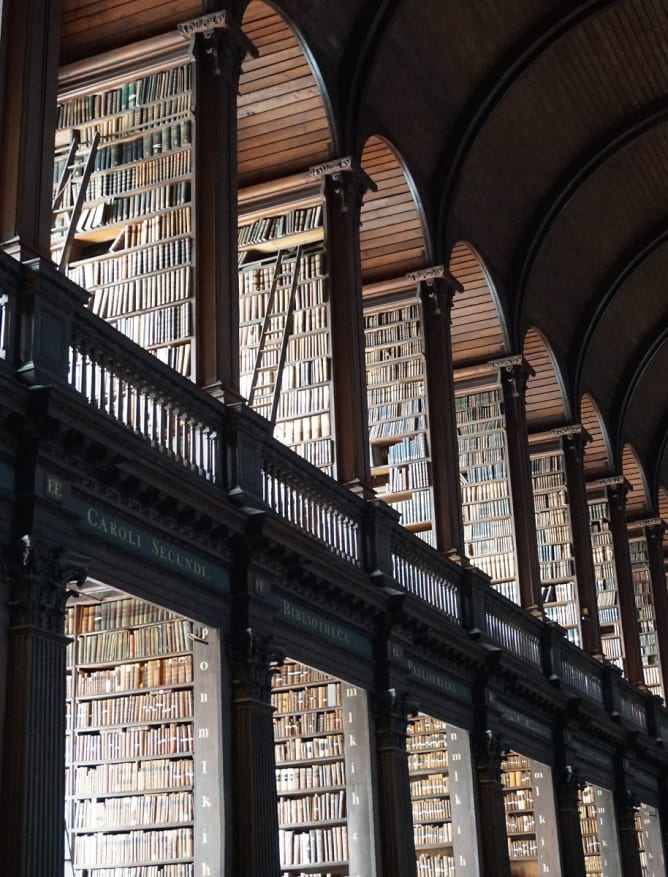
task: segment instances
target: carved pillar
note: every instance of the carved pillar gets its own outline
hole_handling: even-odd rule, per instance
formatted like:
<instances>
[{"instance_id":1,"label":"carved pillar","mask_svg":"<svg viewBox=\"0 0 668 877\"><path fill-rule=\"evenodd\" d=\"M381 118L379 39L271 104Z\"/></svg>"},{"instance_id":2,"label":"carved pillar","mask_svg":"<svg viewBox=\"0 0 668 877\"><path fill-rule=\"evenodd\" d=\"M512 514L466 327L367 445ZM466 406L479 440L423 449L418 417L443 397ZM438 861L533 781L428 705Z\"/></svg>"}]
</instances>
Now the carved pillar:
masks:
<instances>
[{"instance_id":1,"label":"carved pillar","mask_svg":"<svg viewBox=\"0 0 668 877\"><path fill-rule=\"evenodd\" d=\"M366 492L370 484L368 421L360 249L360 214L363 197L367 189L376 187L362 170L354 167L352 158L344 158L311 169L312 175L323 177L324 204L331 324L336 462L337 479L342 483Z\"/></svg>"},{"instance_id":2,"label":"carved pillar","mask_svg":"<svg viewBox=\"0 0 668 877\"><path fill-rule=\"evenodd\" d=\"M422 326L426 363L426 388L429 417L429 435L432 479L434 498L434 527L437 549L445 553L454 551L461 556L464 552L464 543L458 468L455 462L459 458L455 416L454 385L451 339L451 310L455 292L462 291L461 285L440 265L408 276L417 280L423 315Z\"/></svg>"},{"instance_id":3,"label":"carved pillar","mask_svg":"<svg viewBox=\"0 0 668 877\"><path fill-rule=\"evenodd\" d=\"M416 874L416 856L414 842L410 787L406 741L408 718L411 707L409 700L405 694L389 689L382 693L377 702L376 723L376 746L378 770L377 778L379 810L379 828L382 862L383 877L408 877Z\"/></svg>"},{"instance_id":4,"label":"carved pillar","mask_svg":"<svg viewBox=\"0 0 668 877\"><path fill-rule=\"evenodd\" d=\"M24 536L21 549L8 565L10 604L10 623L8 641L7 690L13 693L6 712L3 759L3 799L6 803L0 823L0 858L6 877L50 877L63 871L64 849L64 767L66 638L64 634L64 614L68 582L84 580L85 570L75 562L70 564L60 549L34 552L28 536Z\"/></svg>"},{"instance_id":5,"label":"carved pillar","mask_svg":"<svg viewBox=\"0 0 668 877\"><path fill-rule=\"evenodd\" d=\"M197 383L217 396L231 402L239 398L239 314L237 244L237 95L242 60L247 53L258 53L231 19L229 12L220 11L178 26L180 31L191 38L191 49L194 59L194 90L195 118L193 171L194 281L197 297Z\"/></svg>"},{"instance_id":6,"label":"carved pillar","mask_svg":"<svg viewBox=\"0 0 668 877\"><path fill-rule=\"evenodd\" d=\"M597 658L602 657L602 651L594 567L589 524L589 517L584 468L584 451L588 436L580 425L568 429L563 436L563 445L571 522L573 545L581 618L582 645L585 651Z\"/></svg>"},{"instance_id":7,"label":"carved pillar","mask_svg":"<svg viewBox=\"0 0 668 877\"><path fill-rule=\"evenodd\" d=\"M280 872L273 725L272 715L270 662L274 658L267 638L256 638L252 629L240 632L232 657L233 681L232 750L234 754L233 781L234 786L231 798L235 803L233 817L234 872L249 877L278 877Z\"/></svg>"},{"instance_id":8,"label":"carved pillar","mask_svg":"<svg viewBox=\"0 0 668 877\"><path fill-rule=\"evenodd\" d=\"M664 694L668 691L668 593L666 587L666 578L663 563L663 538L665 530L665 523L659 518L637 523L643 523L647 544L651 583L655 610L655 621Z\"/></svg>"},{"instance_id":9,"label":"carved pillar","mask_svg":"<svg viewBox=\"0 0 668 877\"><path fill-rule=\"evenodd\" d=\"M54 138L56 119L60 29L62 13L60 0L26 0L1 4L0 16L2 25L0 59L3 65L0 82L0 141L2 145L2 161L0 165L0 239L5 249L17 258L23 259L39 255L48 259L50 251L51 203Z\"/></svg>"},{"instance_id":10,"label":"carved pillar","mask_svg":"<svg viewBox=\"0 0 668 877\"><path fill-rule=\"evenodd\" d=\"M618 593L625 653L625 677L632 683L643 683L644 679L640 649L632 573L630 558L626 518L626 507L627 483L621 477L618 482L606 485L608 494L610 513L610 529L613 541L618 587Z\"/></svg>"},{"instance_id":11,"label":"carved pillar","mask_svg":"<svg viewBox=\"0 0 668 877\"><path fill-rule=\"evenodd\" d=\"M481 877L507 877L511 876L506 829L503 788L501 781L502 746L498 736L488 729L484 734L474 738L473 743L478 810L478 823L480 827Z\"/></svg>"},{"instance_id":12,"label":"carved pillar","mask_svg":"<svg viewBox=\"0 0 668 877\"><path fill-rule=\"evenodd\" d=\"M643 877L644 871L641 864L636 825L636 814L640 803L634 794L623 788L616 795L616 808L622 870L624 877Z\"/></svg>"},{"instance_id":13,"label":"carved pillar","mask_svg":"<svg viewBox=\"0 0 668 877\"><path fill-rule=\"evenodd\" d=\"M517 567L521 606L539 613L542 609L542 597L535 524L535 518L527 428L525 397L527 381L532 370L522 356L515 356L490 363L499 368L503 394L508 442L508 452L516 543Z\"/></svg>"},{"instance_id":14,"label":"carved pillar","mask_svg":"<svg viewBox=\"0 0 668 877\"><path fill-rule=\"evenodd\" d=\"M570 877L586 877L579 809L578 794L581 785L578 778L577 770L566 764L559 770L555 772L557 808L559 843L562 872Z\"/></svg>"}]
</instances>

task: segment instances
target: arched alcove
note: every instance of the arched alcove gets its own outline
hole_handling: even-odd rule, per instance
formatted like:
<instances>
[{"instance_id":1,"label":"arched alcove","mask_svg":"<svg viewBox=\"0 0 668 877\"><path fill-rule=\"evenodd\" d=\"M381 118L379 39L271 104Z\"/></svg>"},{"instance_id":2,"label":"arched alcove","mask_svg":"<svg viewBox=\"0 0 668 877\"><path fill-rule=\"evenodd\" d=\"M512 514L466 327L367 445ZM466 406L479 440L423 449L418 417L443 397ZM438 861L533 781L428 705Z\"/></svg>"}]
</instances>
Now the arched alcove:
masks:
<instances>
[{"instance_id":1,"label":"arched alcove","mask_svg":"<svg viewBox=\"0 0 668 877\"><path fill-rule=\"evenodd\" d=\"M562 380L554 355L543 333L533 326L526 332L523 348L523 356L531 366L535 373L528 381L526 399L527 422L530 430L553 427L570 421L571 415Z\"/></svg>"},{"instance_id":2,"label":"arched alcove","mask_svg":"<svg viewBox=\"0 0 668 877\"><path fill-rule=\"evenodd\" d=\"M628 482L631 488L628 493L626 503L627 514L636 516L649 513L649 496L646 478L635 451L630 444L626 444L623 449L622 456L622 473Z\"/></svg>"},{"instance_id":3,"label":"arched alcove","mask_svg":"<svg viewBox=\"0 0 668 877\"><path fill-rule=\"evenodd\" d=\"M580 422L592 440L585 445L584 466L586 478L590 480L618 473L611 473L611 457L609 437L597 407L590 394L584 394L581 399L580 408Z\"/></svg>"},{"instance_id":4,"label":"arched alcove","mask_svg":"<svg viewBox=\"0 0 668 877\"><path fill-rule=\"evenodd\" d=\"M243 30L259 51L258 57L244 60L239 86L238 109L238 161L239 183L242 187L268 179L286 176L331 158L334 151L334 136L331 125L327 98L304 46L293 28L271 5L261 0L251 0L243 19Z\"/></svg>"},{"instance_id":5,"label":"arched alcove","mask_svg":"<svg viewBox=\"0 0 668 877\"><path fill-rule=\"evenodd\" d=\"M360 239L362 275L364 282L371 282L392 277L397 277L426 266L429 258L430 248L426 235L423 217L416 202L413 186L398 156L386 141L374 135L367 142L362 153L361 162L363 168L377 186L375 191L369 190L365 195L361 213Z\"/></svg>"},{"instance_id":6,"label":"arched alcove","mask_svg":"<svg viewBox=\"0 0 668 877\"><path fill-rule=\"evenodd\" d=\"M452 324L451 328L453 359L455 367L482 362L510 353L506 323L500 307L496 291L482 262L472 247L464 242L458 242L452 250L448 269L463 286L463 292L456 294L452 310Z\"/></svg>"}]
</instances>

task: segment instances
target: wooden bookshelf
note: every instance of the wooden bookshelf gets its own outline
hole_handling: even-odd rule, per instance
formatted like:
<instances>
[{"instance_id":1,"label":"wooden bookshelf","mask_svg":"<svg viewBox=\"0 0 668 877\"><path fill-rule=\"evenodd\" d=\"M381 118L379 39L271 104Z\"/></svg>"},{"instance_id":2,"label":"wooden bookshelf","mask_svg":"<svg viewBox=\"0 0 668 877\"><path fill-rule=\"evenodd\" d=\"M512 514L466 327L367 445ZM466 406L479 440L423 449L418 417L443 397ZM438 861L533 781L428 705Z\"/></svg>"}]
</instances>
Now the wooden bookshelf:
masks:
<instances>
[{"instance_id":1,"label":"wooden bookshelf","mask_svg":"<svg viewBox=\"0 0 668 877\"><path fill-rule=\"evenodd\" d=\"M414 832L418 877L433 877L437 874L446 877L455 874L455 863L453 843L453 828L448 765L447 723L420 712L411 718L408 726L407 745Z\"/></svg>"},{"instance_id":2,"label":"wooden bookshelf","mask_svg":"<svg viewBox=\"0 0 668 877\"><path fill-rule=\"evenodd\" d=\"M327 474L334 475L334 449L332 407L330 317L326 289L326 265L323 231L322 202L316 201L266 209L266 213L246 215L240 222L239 240L240 347L240 390L252 408L273 423L275 437Z\"/></svg>"},{"instance_id":3,"label":"wooden bookshelf","mask_svg":"<svg viewBox=\"0 0 668 877\"><path fill-rule=\"evenodd\" d=\"M643 802L636 812L635 824L637 834L642 877L662 877L665 873L665 860L662 843L661 828L658 809Z\"/></svg>"},{"instance_id":4,"label":"wooden bookshelf","mask_svg":"<svg viewBox=\"0 0 668 877\"><path fill-rule=\"evenodd\" d=\"M192 376L193 317L191 185L192 89L190 63L174 64L126 79L93 83L63 93L59 102L55 154L54 195L69 166L72 172L55 204L51 243L53 260L64 266L69 277L91 293L89 307L127 336L187 377ZM71 250L67 237L71 227Z\"/></svg>"},{"instance_id":5,"label":"wooden bookshelf","mask_svg":"<svg viewBox=\"0 0 668 877\"><path fill-rule=\"evenodd\" d=\"M402 524L429 544L434 545L432 480L430 463L425 361L421 325L422 315L420 302L414 300L392 301L365 307L365 347L372 483L378 496L400 512Z\"/></svg>"},{"instance_id":6,"label":"wooden bookshelf","mask_svg":"<svg viewBox=\"0 0 668 877\"><path fill-rule=\"evenodd\" d=\"M594 786L588 784L579 790L578 801L585 870L588 877L604 877L603 862L601 851L601 841L596 789Z\"/></svg>"},{"instance_id":7,"label":"wooden bookshelf","mask_svg":"<svg viewBox=\"0 0 668 877\"><path fill-rule=\"evenodd\" d=\"M490 576L493 585L509 599L519 604L520 598L516 567L516 551L508 455L508 446L502 390L497 371L478 375L456 374L455 400L459 453L459 466L466 556L477 566Z\"/></svg>"},{"instance_id":8,"label":"wooden bookshelf","mask_svg":"<svg viewBox=\"0 0 668 877\"><path fill-rule=\"evenodd\" d=\"M530 441L531 467L536 529L543 607L547 616L565 629L568 639L577 645L581 645L580 613L573 547L573 536L566 480L565 458L560 438L552 436L531 436Z\"/></svg>"},{"instance_id":9,"label":"wooden bookshelf","mask_svg":"<svg viewBox=\"0 0 668 877\"><path fill-rule=\"evenodd\" d=\"M200 628L191 621L154 605L115 592L101 601L84 596L67 610L66 632L72 639L68 647L66 770L66 847L73 874L85 877L124 877L129 873L151 873L150 868L169 877L193 877L196 865L195 840L195 722L197 642L202 640Z\"/></svg>"},{"instance_id":10,"label":"wooden bookshelf","mask_svg":"<svg viewBox=\"0 0 668 877\"><path fill-rule=\"evenodd\" d=\"M525 876L538 875L538 858L531 764L528 759L512 752L502 761L501 780L504 790L504 806L506 814L506 827L508 842L508 848L512 874Z\"/></svg>"},{"instance_id":11,"label":"wooden bookshelf","mask_svg":"<svg viewBox=\"0 0 668 877\"><path fill-rule=\"evenodd\" d=\"M351 757L359 758L359 752L351 753L347 744L346 721L351 721L355 708L350 699L359 697L361 691L325 673L289 659L272 678L272 693L278 808L280 861L283 877L330 877L347 874L353 869L351 839L358 834L351 813L351 797L354 810L365 809L355 790ZM368 747L363 735L353 733L354 744L362 751Z\"/></svg>"},{"instance_id":12,"label":"wooden bookshelf","mask_svg":"<svg viewBox=\"0 0 668 877\"><path fill-rule=\"evenodd\" d=\"M617 577L612 533L610 529L610 509L605 489L592 486L588 492L588 506L593 560L597 594L597 604L603 652L608 660L623 669L624 659L624 650Z\"/></svg>"},{"instance_id":13,"label":"wooden bookshelf","mask_svg":"<svg viewBox=\"0 0 668 877\"><path fill-rule=\"evenodd\" d=\"M656 617L648 552L647 539L643 534L631 530L629 541L629 551L637 617L644 682L653 693L663 698L664 692L660 661L658 636L656 628Z\"/></svg>"}]
</instances>

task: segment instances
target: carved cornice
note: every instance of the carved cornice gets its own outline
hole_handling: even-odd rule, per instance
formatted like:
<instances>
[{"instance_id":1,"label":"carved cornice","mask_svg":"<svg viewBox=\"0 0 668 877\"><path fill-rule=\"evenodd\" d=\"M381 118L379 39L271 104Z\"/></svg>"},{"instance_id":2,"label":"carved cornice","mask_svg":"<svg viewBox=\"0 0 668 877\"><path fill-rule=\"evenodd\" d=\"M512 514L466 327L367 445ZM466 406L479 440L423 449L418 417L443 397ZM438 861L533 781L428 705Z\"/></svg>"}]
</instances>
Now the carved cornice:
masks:
<instances>
[{"instance_id":1,"label":"carved cornice","mask_svg":"<svg viewBox=\"0 0 668 877\"><path fill-rule=\"evenodd\" d=\"M281 663L285 657L269 637L257 635L250 627L238 634L235 640L232 657L234 670L235 701L253 700L269 705L271 701L271 692L272 664Z\"/></svg>"},{"instance_id":2,"label":"carved cornice","mask_svg":"<svg viewBox=\"0 0 668 877\"><path fill-rule=\"evenodd\" d=\"M417 708L416 702L405 692L399 692L393 688L382 692L377 701L377 723L379 734L383 737L385 745L394 748L405 751L409 715L416 712Z\"/></svg>"},{"instance_id":3,"label":"carved cornice","mask_svg":"<svg viewBox=\"0 0 668 877\"><path fill-rule=\"evenodd\" d=\"M370 190L376 192L377 186L374 182L363 170L352 156L348 156L331 160L309 168L309 175L316 178L329 180L330 191L338 202L341 212L349 213L358 219L365 193Z\"/></svg>"},{"instance_id":4,"label":"carved cornice","mask_svg":"<svg viewBox=\"0 0 668 877\"><path fill-rule=\"evenodd\" d=\"M236 84L239 76L241 63L246 55L257 57L259 53L257 48L248 38L226 10L219 10L177 25L177 30L186 38L191 39L191 52L198 39L202 41L205 54L213 58L213 71L215 75L224 74L226 79Z\"/></svg>"}]
</instances>

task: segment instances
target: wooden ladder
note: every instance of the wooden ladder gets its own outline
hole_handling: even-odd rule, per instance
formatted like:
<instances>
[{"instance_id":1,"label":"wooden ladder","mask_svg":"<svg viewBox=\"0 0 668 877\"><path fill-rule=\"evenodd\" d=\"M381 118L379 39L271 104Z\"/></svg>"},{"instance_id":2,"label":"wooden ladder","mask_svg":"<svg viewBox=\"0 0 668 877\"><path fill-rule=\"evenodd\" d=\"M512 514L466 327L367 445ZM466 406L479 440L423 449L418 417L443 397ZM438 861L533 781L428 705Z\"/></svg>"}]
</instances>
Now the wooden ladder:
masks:
<instances>
[{"instance_id":1,"label":"wooden ladder","mask_svg":"<svg viewBox=\"0 0 668 877\"><path fill-rule=\"evenodd\" d=\"M65 272L69 263L72 246L77 226L86 197L89 181L93 170L100 137L99 132L95 133L88 155L83 165L81 177L75 180L74 173L81 165L78 155L80 144L80 133L78 129L74 129L64 169L53 199L52 210L56 210L61 202L66 191L78 185L74 202L69 212L67 224L63 229L63 243L59 265L59 271Z\"/></svg>"},{"instance_id":2,"label":"wooden ladder","mask_svg":"<svg viewBox=\"0 0 668 877\"><path fill-rule=\"evenodd\" d=\"M267 418L271 424L275 426L288 341L292 332L297 288L301 269L302 247L298 246L293 261L290 257L289 262L294 265L289 287L280 283L288 274L283 269L288 260L284 259L284 252L280 250L276 263L269 297L260 335L256 360L251 383L248 402L249 406Z\"/></svg>"}]
</instances>

